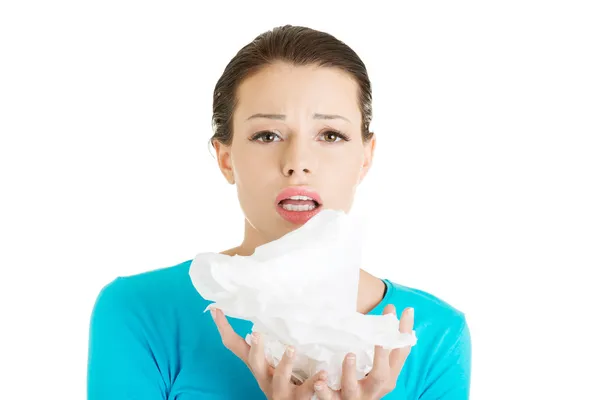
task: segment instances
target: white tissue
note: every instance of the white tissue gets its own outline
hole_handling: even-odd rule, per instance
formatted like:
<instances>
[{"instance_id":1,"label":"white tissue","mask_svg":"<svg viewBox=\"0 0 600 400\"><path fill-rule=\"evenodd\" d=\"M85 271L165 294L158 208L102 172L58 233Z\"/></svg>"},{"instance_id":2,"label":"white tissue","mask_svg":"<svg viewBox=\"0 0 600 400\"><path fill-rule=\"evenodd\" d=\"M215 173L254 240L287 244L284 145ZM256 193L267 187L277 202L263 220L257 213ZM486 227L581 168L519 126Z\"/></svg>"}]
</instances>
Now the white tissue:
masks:
<instances>
[{"instance_id":1,"label":"white tissue","mask_svg":"<svg viewBox=\"0 0 600 400\"><path fill-rule=\"evenodd\" d=\"M399 320L393 315L364 315L356 311L358 291L359 271L361 266L362 226L358 220L341 211L323 210L301 227L276 240L257 248L252 256L229 256L217 253L200 253L191 261L190 276L194 287L206 300L215 301L208 308L220 308L227 316L248 320L254 323L252 330L262 333L266 357L272 366L277 366L287 345L294 345L296 352L293 373L294 377L301 382L322 370L328 371L328 385L335 390L340 388L343 359L348 352L356 353L356 377L361 380L372 369L375 344L390 349L416 345L415 332L401 334L398 330ZM249 333L245 340L251 345Z\"/></svg>"}]
</instances>

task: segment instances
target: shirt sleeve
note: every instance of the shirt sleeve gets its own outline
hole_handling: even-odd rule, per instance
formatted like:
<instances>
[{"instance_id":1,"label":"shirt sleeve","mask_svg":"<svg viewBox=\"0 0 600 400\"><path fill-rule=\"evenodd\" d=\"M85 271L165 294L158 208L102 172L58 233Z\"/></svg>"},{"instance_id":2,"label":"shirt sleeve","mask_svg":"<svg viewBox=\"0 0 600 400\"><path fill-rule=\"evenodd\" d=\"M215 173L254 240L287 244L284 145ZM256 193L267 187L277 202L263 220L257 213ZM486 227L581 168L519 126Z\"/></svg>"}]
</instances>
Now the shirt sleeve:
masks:
<instances>
[{"instance_id":1,"label":"shirt sleeve","mask_svg":"<svg viewBox=\"0 0 600 400\"><path fill-rule=\"evenodd\" d=\"M463 315L458 323L453 324L444 334L436 351L436 354L427 375L424 390L418 399L422 400L465 400L469 399L471 368L471 342L470 331L464 315Z\"/></svg>"},{"instance_id":2,"label":"shirt sleeve","mask_svg":"<svg viewBox=\"0 0 600 400\"><path fill-rule=\"evenodd\" d=\"M166 400L166 385L147 339L148 335L144 328L143 313L136 311L136 305L140 303L124 284L126 278L118 278L103 288L97 298L91 315L89 333L87 388L88 400Z\"/></svg>"}]
</instances>

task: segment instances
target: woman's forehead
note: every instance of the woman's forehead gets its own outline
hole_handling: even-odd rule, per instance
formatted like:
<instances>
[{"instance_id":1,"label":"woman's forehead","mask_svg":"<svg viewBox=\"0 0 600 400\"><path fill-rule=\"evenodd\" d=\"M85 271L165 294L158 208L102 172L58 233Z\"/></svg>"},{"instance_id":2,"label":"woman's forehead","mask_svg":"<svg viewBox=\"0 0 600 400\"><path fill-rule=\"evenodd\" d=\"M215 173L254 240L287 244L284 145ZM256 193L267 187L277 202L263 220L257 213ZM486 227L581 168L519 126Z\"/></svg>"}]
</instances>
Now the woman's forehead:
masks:
<instances>
[{"instance_id":1,"label":"woman's forehead","mask_svg":"<svg viewBox=\"0 0 600 400\"><path fill-rule=\"evenodd\" d=\"M310 115L318 114L343 116L352 123L359 123L361 115L358 100L358 86L350 74L336 68L308 66L292 66L288 64L278 63L265 67L242 82L237 92L238 107L239 117L245 120L255 114L273 114L286 115L292 113L298 113Z\"/></svg>"}]
</instances>

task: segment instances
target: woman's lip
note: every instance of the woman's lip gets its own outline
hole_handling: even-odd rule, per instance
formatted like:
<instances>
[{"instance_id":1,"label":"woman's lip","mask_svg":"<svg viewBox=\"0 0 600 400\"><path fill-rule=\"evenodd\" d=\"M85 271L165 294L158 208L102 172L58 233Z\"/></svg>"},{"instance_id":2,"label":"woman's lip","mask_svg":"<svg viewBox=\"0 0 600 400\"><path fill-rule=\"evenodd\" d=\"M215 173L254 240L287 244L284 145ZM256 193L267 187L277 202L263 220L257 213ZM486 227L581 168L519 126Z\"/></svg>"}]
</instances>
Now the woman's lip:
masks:
<instances>
[{"instance_id":1,"label":"woman's lip","mask_svg":"<svg viewBox=\"0 0 600 400\"><path fill-rule=\"evenodd\" d=\"M288 187L281 192L277 197L275 203L277 207L280 202L293 196L303 196L310 197L320 205L322 204L322 200L317 192L311 189L304 187Z\"/></svg>"},{"instance_id":2,"label":"woman's lip","mask_svg":"<svg viewBox=\"0 0 600 400\"><path fill-rule=\"evenodd\" d=\"M283 219L294 224L303 224L307 222L321 211L322 206L318 206L314 209L309 211L290 211L285 209L281 206L277 204L276 207L277 211Z\"/></svg>"}]
</instances>

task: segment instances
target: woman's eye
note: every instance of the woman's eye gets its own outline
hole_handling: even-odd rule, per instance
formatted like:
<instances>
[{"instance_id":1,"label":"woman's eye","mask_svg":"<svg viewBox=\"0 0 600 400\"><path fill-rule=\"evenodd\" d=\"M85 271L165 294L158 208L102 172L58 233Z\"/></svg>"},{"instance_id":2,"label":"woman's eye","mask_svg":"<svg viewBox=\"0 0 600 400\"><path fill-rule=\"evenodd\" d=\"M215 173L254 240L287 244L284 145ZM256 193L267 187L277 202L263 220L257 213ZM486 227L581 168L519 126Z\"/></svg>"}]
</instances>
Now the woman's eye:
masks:
<instances>
[{"instance_id":1,"label":"woman's eye","mask_svg":"<svg viewBox=\"0 0 600 400\"><path fill-rule=\"evenodd\" d=\"M346 137L342 134L338 132L334 131L327 131L322 134L323 137L326 142L332 142L330 143L337 142L339 138L340 139L342 140L346 140Z\"/></svg>"},{"instance_id":2,"label":"woman's eye","mask_svg":"<svg viewBox=\"0 0 600 400\"><path fill-rule=\"evenodd\" d=\"M270 142L274 142L279 137L276 133L268 131L264 131L266 132L260 132L253 136L252 139L254 141L266 142L266 143Z\"/></svg>"}]
</instances>

